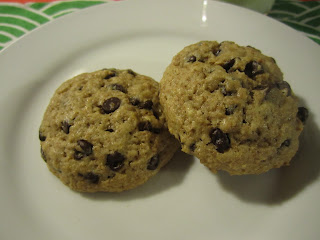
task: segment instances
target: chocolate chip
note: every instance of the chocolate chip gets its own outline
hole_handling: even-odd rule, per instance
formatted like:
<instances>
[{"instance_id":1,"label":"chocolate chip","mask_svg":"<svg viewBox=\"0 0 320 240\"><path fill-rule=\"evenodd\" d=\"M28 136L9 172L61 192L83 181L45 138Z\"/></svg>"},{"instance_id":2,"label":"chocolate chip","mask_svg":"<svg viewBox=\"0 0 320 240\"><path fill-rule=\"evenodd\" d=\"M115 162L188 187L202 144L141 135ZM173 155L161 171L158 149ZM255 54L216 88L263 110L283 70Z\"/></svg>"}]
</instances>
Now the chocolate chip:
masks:
<instances>
[{"instance_id":1,"label":"chocolate chip","mask_svg":"<svg viewBox=\"0 0 320 240\"><path fill-rule=\"evenodd\" d=\"M227 72L232 68L235 63L235 59L233 59L223 65L222 66L225 70Z\"/></svg>"},{"instance_id":2,"label":"chocolate chip","mask_svg":"<svg viewBox=\"0 0 320 240\"><path fill-rule=\"evenodd\" d=\"M141 131L149 131L153 133L158 134L162 131L161 130L160 128L153 128L150 122L148 121L142 121L144 122L140 122L138 125L138 130Z\"/></svg>"},{"instance_id":3,"label":"chocolate chip","mask_svg":"<svg viewBox=\"0 0 320 240\"><path fill-rule=\"evenodd\" d=\"M135 76L136 76L136 74L133 70L129 69L128 68L127 72L132 75Z\"/></svg>"},{"instance_id":4,"label":"chocolate chip","mask_svg":"<svg viewBox=\"0 0 320 240\"><path fill-rule=\"evenodd\" d=\"M253 100L255 93L252 91L250 91L249 94L249 95Z\"/></svg>"},{"instance_id":5,"label":"chocolate chip","mask_svg":"<svg viewBox=\"0 0 320 240\"><path fill-rule=\"evenodd\" d=\"M217 56L221 53L221 49L217 48L219 49L212 50L214 51L212 53L216 56Z\"/></svg>"},{"instance_id":6,"label":"chocolate chip","mask_svg":"<svg viewBox=\"0 0 320 240\"><path fill-rule=\"evenodd\" d=\"M285 140L281 145L282 148L284 146L289 147L291 143L291 140L289 139Z\"/></svg>"},{"instance_id":7,"label":"chocolate chip","mask_svg":"<svg viewBox=\"0 0 320 240\"><path fill-rule=\"evenodd\" d=\"M75 151L74 154L74 159L76 160L80 160L86 155L82 152L77 150L73 150Z\"/></svg>"},{"instance_id":8,"label":"chocolate chip","mask_svg":"<svg viewBox=\"0 0 320 240\"><path fill-rule=\"evenodd\" d=\"M130 103L134 106L138 106L140 104L140 100L138 98L134 97L130 97L129 100Z\"/></svg>"},{"instance_id":9,"label":"chocolate chip","mask_svg":"<svg viewBox=\"0 0 320 240\"><path fill-rule=\"evenodd\" d=\"M120 153L116 151L112 154L108 154L106 157L106 166L108 166L111 170L116 171L120 170L123 167L125 159L125 156L124 156Z\"/></svg>"},{"instance_id":10,"label":"chocolate chip","mask_svg":"<svg viewBox=\"0 0 320 240\"><path fill-rule=\"evenodd\" d=\"M104 101L104 103L102 105L102 110L107 114L111 113L115 111L120 107L121 101L120 99L116 97L111 97L113 98L110 98Z\"/></svg>"},{"instance_id":11,"label":"chocolate chip","mask_svg":"<svg viewBox=\"0 0 320 240\"><path fill-rule=\"evenodd\" d=\"M226 108L225 111L225 115L229 115L233 114L234 109L230 108Z\"/></svg>"},{"instance_id":12,"label":"chocolate chip","mask_svg":"<svg viewBox=\"0 0 320 240\"><path fill-rule=\"evenodd\" d=\"M213 128L209 134L209 135L213 144L216 146L216 150L220 153L224 153L226 151L230 148L230 140L228 134L223 132L223 131L218 128Z\"/></svg>"},{"instance_id":13,"label":"chocolate chip","mask_svg":"<svg viewBox=\"0 0 320 240\"><path fill-rule=\"evenodd\" d=\"M115 131L112 129L107 129L104 131L113 132Z\"/></svg>"},{"instance_id":14,"label":"chocolate chip","mask_svg":"<svg viewBox=\"0 0 320 240\"><path fill-rule=\"evenodd\" d=\"M162 131L161 130L160 128L152 128L151 132L156 133L154 134L158 134Z\"/></svg>"},{"instance_id":15,"label":"chocolate chip","mask_svg":"<svg viewBox=\"0 0 320 240\"><path fill-rule=\"evenodd\" d=\"M192 143L189 147L190 151L192 151L193 152L196 148L196 143Z\"/></svg>"},{"instance_id":16,"label":"chocolate chip","mask_svg":"<svg viewBox=\"0 0 320 240\"><path fill-rule=\"evenodd\" d=\"M45 154L42 148L42 146L40 150L40 151L42 159L46 162L47 162L47 159Z\"/></svg>"},{"instance_id":17,"label":"chocolate chip","mask_svg":"<svg viewBox=\"0 0 320 240\"><path fill-rule=\"evenodd\" d=\"M149 160L147 167L148 170L153 170L157 169L158 166L160 161L159 156L158 154L154 156Z\"/></svg>"},{"instance_id":18,"label":"chocolate chip","mask_svg":"<svg viewBox=\"0 0 320 240\"><path fill-rule=\"evenodd\" d=\"M81 160L83 157L88 156L92 154L93 150L92 151L93 145L91 143L85 140L81 139L82 140L78 140L77 143L80 147L82 150L83 151L79 151L75 149L74 155L74 159L77 160Z\"/></svg>"},{"instance_id":19,"label":"chocolate chip","mask_svg":"<svg viewBox=\"0 0 320 240\"><path fill-rule=\"evenodd\" d=\"M151 132L153 128L152 127L151 123L148 121L143 121L145 122L140 122L138 125L139 132L140 131L149 131Z\"/></svg>"},{"instance_id":20,"label":"chocolate chip","mask_svg":"<svg viewBox=\"0 0 320 240\"><path fill-rule=\"evenodd\" d=\"M149 100L145 101L145 102L140 104L139 107L139 108L144 109L151 110L153 105L153 102L150 100Z\"/></svg>"},{"instance_id":21,"label":"chocolate chip","mask_svg":"<svg viewBox=\"0 0 320 240\"><path fill-rule=\"evenodd\" d=\"M247 62L244 72L249 78L253 78L257 75L264 73L263 67L257 62L256 61L252 61L248 63Z\"/></svg>"},{"instance_id":22,"label":"chocolate chip","mask_svg":"<svg viewBox=\"0 0 320 240\"><path fill-rule=\"evenodd\" d=\"M84 179L89 181L90 183L94 184L98 184L100 179L99 175L95 174L91 172L89 172L85 174L78 173L79 176L84 178Z\"/></svg>"},{"instance_id":23,"label":"chocolate chip","mask_svg":"<svg viewBox=\"0 0 320 240\"><path fill-rule=\"evenodd\" d=\"M61 129L62 129L64 133L69 134L69 130L71 126L68 122L69 121L62 121L61 124Z\"/></svg>"},{"instance_id":24,"label":"chocolate chip","mask_svg":"<svg viewBox=\"0 0 320 240\"><path fill-rule=\"evenodd\" d=\"M280 82L276 84L277 88L283 92L286 96L291 96L291 88L288 82L284 81Z\"/></svg>"},{"instance_id":25,"label":"chocolate chip","mask_svg":"<svg viewBox=\"0 0 320 240\"><path fill-rule=\"evenodd\" d=\"M196 61L196 57L193 55L189 57L188 56L187 62L191 62L192 63Z\"/></svg>"},{"instance_id":26,"label":"chocolate chip","mask_svg":"<svg viewBox=\"0 0 320 240\"><path fill-rule=\"evenodd\" d=\"M298 109L297 116L304 125L309 115L309 112L307 108L303 107L299 107Z\"/></svg>"},{"instance_id":27,"label":"chocolate chip","mask_svg":"<svg viewBox=\"0 0 320 240\"><path fill-rule=\"evenodd\" d=\"M112 84L111 87L112 90L115 90L123 92L123 93L127 93L127 91L122 85L118 84Z\"/></svg>"},{"instance_id":28,"label":"chocolate chip","mask_svg":"<svg viewBox=\"0 0 320 240\"><path fill-rule=\"evenodd\" d=\"M41 131L39 131L39 140L41 141L45 141L46 139L46 135L45 137Z\"/></svg>"},{"instance_id":29,"label":"chocolate chip","mask_svg":"<svg viewBox=\"0 0 320 240\"><path fill-rule=\"evenodd\" d=\"M253 90L263 90L269 87L265 85L259 85L255 87L254 86Z\"/></svg>"},{"instance_id":30,"label":"chocolate chip","mask_svg":"<svg viewBox=\"0 0 320 240\"><path fill-rule=\"evenodd\" d=\"M103 78L105 79L109 79L116 76L116 72L113 72L108 74Z\"/></svg>"},{"instance_id":31,"label":"chocolate chip","mask_svg":"<svg viewBox=\"0 0 320 240\"><path fill-rule=\"evenodd\" d=\"M82 149L84 154L87 156L91 155L92 153L92 151L93 145L89 142L85 140L81 139L82 140L78 140L77 143L81 148Z\"/></svg>"},{"instance_id":32,"label":"chocolate chip","mask_svg":"<svg viewBox=\"0 0 320 240\"><path fill-rule=\"evenodd\" d=\"M155 118L159 120L159 113L155 111L153 111L153 114Z\"/></svg>"},{"instance_id":33,"label":"chocolate chip","mask_svg":"<svg viewBox=\"0 0 320 240\"><path fill-rule=\"evenodd\" d=\"M237 105L233 106L232 106L225 108L225 115L232 115L237 107Z\"/></svg>"},{"instance_id":34,"label":"chocolate chip","mask_svg":"<svg viewBox=\"0 0 320 240\"><path fill-rule=\"evenodd\" d=\"M111 173L113 174L109 174L107 177L107 179L110 179L115 177L115 173Z\"/></svg>"}]
</instances>

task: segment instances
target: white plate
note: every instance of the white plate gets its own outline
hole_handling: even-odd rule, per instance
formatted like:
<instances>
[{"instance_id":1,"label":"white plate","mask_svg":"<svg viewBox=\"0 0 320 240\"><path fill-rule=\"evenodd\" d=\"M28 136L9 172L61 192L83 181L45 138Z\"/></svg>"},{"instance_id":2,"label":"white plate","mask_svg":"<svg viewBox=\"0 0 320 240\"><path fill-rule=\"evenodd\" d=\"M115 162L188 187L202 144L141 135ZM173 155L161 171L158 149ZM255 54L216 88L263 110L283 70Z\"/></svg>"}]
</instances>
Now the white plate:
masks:
<instances>
[{"instance_id":1,"label":"white plate","mask_svg":"<svg viewBox=\"0 0 320 240\"><path fill-rule=\"evenodd\" d=\"M56 20L27 35L0 53L0 104L1 108L0 123L1 127L0 144L1 159L0 166L0 239L44 239L48 240L55 239L208 239L282 239L317 239L320 235L320 191L319 130L320 110L319 105L320 47L297 32L274 20L254 12L227 4L209 1L205 9L202 0L129 0L122 2L104 4L75 13ZM231 40L243 45L251 45L274 57L283 71L286 79L311 113L304 133L301 137L301 147L291 166L258 176L231 177L226 174L213 175L196 159L181 153L156 176L144 185L134 190L118 194L81 194L71 191L49 172L39 153L38 129L44 111L53 92L63 81L80 72L96 70L105 67L130 68L159 80L174 54L186 45L205 39L222 41Z\"/></svg>"}]
</instances>

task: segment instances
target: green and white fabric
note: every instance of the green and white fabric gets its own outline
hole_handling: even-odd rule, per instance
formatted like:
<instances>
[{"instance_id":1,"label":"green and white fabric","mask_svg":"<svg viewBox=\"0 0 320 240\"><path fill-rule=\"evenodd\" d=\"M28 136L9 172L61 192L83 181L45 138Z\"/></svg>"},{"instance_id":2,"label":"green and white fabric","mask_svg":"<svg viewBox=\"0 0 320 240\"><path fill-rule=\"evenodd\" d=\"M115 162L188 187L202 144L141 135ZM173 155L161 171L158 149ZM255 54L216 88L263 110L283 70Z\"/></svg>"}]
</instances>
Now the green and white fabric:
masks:
<instances>
[{"instance_id":1,"label":"green and white fabric","mask_svg":"<svg viewBox=\"0 0 320 240\"><path fill-rule=\"evenodd\" d=\"M304 33L310 38L319 44L320 44L320 1L309 1L277 0L268 14L269 16L274 18L290 26L295 29Z\"/></svg>"},{"instance_id":2,"label":"green and white fabric","mask_svg":"<svg viewBox=\"0 0 320 240\"><path fill-rule=\"evenodd\" d=\"M26 33L46 23L66 14L91 6L108 2L109 1L62 1L64 2L38 3L29 3L25 4L15 3L0 3L0 50L12 43L15 40L19 38Z\"/></svg>"},{"instance_id":3,"label":"green and white fabric","mask_svg":"<svg viewBox=\"0 0 320 240\"><path fill-rule=\"evenodd\" d=\"M28 32L46 23L66 14L88 7L99 4L104 4L112 0L96 1L60 1L48 3L41 3L36 1L33 3L28 3L24 4L4 2L0 2L0 50L4 48ZM320 44L320 1L277 0L276 1L268 15L268 16L272 17L306 34L311 39Z\"/></svg>"}]
</instances>

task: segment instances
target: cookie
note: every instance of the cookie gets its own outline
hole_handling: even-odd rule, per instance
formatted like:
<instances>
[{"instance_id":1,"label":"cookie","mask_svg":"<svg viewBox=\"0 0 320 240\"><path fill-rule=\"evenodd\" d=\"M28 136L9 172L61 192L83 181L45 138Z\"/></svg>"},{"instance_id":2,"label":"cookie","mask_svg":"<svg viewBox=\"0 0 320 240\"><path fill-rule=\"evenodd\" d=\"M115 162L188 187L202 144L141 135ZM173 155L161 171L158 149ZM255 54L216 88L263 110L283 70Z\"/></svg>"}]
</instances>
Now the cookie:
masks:
<instances>
[{"instance_id":1,"label":"cookie","mask_svg":"<svg viewBox=\"0 0 320 240\"><path fill-rule=\"evenodd\" d=\"M183 151L195 156L214 173L220 170L228 171L231 175L254 174L259 174L288 164L298 149L299 142L298 138L303 128L303 124L306 120L308 113L307 108L298 108L298 99L294 94L288 82L283 80L283 75L273 58L264 55L258 50L249 46L243 47L231 42L202 41L186 47L174 57L164 73L160 83L160 101L163 107L169 130L181 143Z\"/></svg>"},{"instance_id":2,"label":"cookie","mask_svg":"<svg viewBox=\"0 0 320 240\"><path fill-rule=\"evenodd\" d=\"M55 92L45 112L39 131L39 137L41 145L41 154L51 172L55 175L65 184L75 191L86 192L96 192L100 191L115 192L131 189L146 182L149 178L153 176L168 162L179 147L179 143L169 133L165 125L165 119L159 101L159 85L155 80L129 70L104 69L96 72L81 74L63 83Z\"/></svg>"}]
</instances>

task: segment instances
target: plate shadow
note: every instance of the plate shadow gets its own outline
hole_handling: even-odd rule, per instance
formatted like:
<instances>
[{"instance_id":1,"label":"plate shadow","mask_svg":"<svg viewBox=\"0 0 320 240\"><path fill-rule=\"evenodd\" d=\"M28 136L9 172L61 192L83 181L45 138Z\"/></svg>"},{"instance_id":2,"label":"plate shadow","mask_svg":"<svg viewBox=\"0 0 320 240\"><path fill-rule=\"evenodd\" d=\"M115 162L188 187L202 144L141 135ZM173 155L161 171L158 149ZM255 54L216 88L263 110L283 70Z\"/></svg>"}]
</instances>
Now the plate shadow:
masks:
<instances>
[{"instance_id":1,"label":"plate shadow","mask_svg":"<svg viewBox=\"0 0 320 240\"><path fill-rule=\"evenodd\" d=\"M217 175L219 181L224 189L244 201L260 204L274 205L283 203L299 194L306 187L318 179L320 171L320 163L319 159L320 149L320 130L314 119L312 112L310 112L309 118L301 135L300 136L300 146L298 152L292 160L290 166L271 170L269 172L259 175L230 176L227 172L219 172Z\"/></svg>"},{"instance_id":2,"label":"plate shadow","mask_svg":"<svg viewBox=\"0 0 320 240\"><path fill-rule=\"evenodd\" d=\"M120 193L109 193L105 192L89 193L78 193L82 196L89 199L100 201L114 200L115 201L128 201L136 199L147 198L151 196L155 195L167 190L178 186L183 183L183 179L187 174L189 170L194 163L193 156L189 155L185 153L180 150L178 150L175 154L170 162L159 171L159 173L154 176L142 185L134 189L125 191Z\"/></svg>"}]
</instances>

